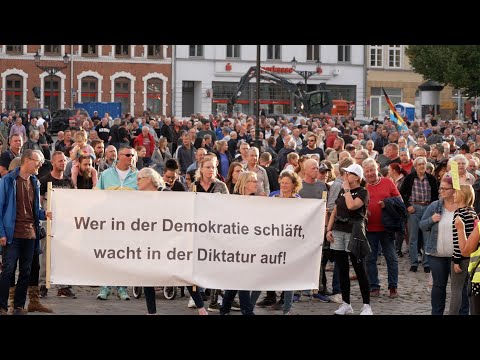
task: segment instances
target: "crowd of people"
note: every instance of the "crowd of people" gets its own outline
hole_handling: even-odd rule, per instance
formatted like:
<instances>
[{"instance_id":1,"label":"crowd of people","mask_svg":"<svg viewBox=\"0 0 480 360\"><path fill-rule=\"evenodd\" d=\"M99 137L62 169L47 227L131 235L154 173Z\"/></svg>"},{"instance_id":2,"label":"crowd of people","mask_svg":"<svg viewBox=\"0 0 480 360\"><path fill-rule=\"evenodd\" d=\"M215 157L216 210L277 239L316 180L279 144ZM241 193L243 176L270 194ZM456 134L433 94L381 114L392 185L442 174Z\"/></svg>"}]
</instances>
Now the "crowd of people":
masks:
<instances>
[{"instance_id":1,"label":"crowd of people","mask_svg":"<svg viewBox=\"0 0 480 360\"><path fill-rule=\"evenodd\" d=\"M358 281L363 302L360 315L370 315L375 312L369 301L382 293L377 266L377 256L384 256L387 264L388 298L397 298L402 289L398 279L398 258L408 254L411 272L417 272L420 265L432 277L431 305L433 315L444 314L447 298L447 284L450 276L449 315L480 314L479 229L477 223L480 206L480 127L475 123L460 123L452 121L416 120L400 131L387 117L382 122L375 119L363 126L353 118L334 117L327 114L273 118L259 117L258 142L255 117L239 113L211 115L193 114L188 118L152 116L146 111L140 118L126 114L121 118L112 119L109 115L79 118L70 128L57 134L58 138L54 143L44 119L24 119L4 109L0 126L3 151L0 157L0 244L2 248L3 271L0 275L0 314L23 314L29 311L51 312L39 299L49 294L44 284L45 266L42 251L46 243L39 224L46 216L40 205L45 204L48 181L58 188L116 190L162 191L186 191L299 199L326 199L327 205L322 257L318 289L284 289L279 297L276 291L267 291L265 297L259 301L260 292L229 289L204 289L194 286L188 288L191 298L188 305L204 315L211 311L229 314L231 310L239 310L245 315L253 315L256 307L271 307L290 315L293 304L305 296L341 304L334 314L342 315L355 313L350 301L351 279ZM145 288L148 315L156 313L155 288ZM364 239L368 244L368 255L358 255L352 245ZM58 286L57 296L76 297L72 286ZM104 285L96 298L105 301L112 293L112 287ZM452 162L457 164L460 188L453 189ZM334 263L331 287L327 287L326 266L329 261ZM130 300L128 289L120 286L115 290L120 300ZM20 275L15 280L17 261ZM350 277L350 264L356 274ZM239 304L234 300L238 292ZM25 308L28 293L29 305Z\"/></svg>"}]
</instances>

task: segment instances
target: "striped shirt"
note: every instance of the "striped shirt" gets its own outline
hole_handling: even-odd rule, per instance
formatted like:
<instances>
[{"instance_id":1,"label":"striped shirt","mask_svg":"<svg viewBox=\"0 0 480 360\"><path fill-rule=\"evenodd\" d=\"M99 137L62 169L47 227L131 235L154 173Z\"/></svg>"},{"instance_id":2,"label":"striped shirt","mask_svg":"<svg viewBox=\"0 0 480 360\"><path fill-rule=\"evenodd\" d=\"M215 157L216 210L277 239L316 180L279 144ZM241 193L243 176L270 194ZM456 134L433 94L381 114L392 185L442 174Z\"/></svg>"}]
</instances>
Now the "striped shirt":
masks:
<instances>
[{"instance_id":1,"label":"striped shirt","mask_svg":"<svg viewBox=\"0 0 480 360\"><path fill-rule=\"evenodd\" d=\"M466 237L470 235L474 228L475 222L477 215L473 207L463 207L455 210L452 223L453 229L453 240L454 250L452 258L455 264L459 264L464 259L468 259L468 257L462 257L460 249L458 239L458 234L457 230L455 226L455 220L458 215L463 221L465 225L465 229Z\"/></svg>"}]
</instances>

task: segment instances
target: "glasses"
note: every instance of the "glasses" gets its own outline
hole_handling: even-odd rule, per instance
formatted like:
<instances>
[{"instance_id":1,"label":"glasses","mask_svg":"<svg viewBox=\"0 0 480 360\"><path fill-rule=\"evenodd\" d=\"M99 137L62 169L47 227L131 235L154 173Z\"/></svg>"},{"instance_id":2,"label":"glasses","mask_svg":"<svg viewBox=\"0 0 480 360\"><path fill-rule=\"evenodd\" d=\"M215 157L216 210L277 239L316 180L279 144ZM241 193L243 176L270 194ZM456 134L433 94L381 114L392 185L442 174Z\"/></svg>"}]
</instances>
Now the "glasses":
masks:
<instances>
[{"instance_id":1,"label":"glasses","mask_svg":"<svg viewBox=\"0 0 480 360\"><path fill-rule=\"evenodd\" d=\"M454 188L452 187L447 188L441 187L440 186L439 191L446 191Z\"/></svg>"},{"instance_id":2,"label":"glasses","mask_svg":"<svg viewBox=\"0 0 480 360\"><path fill-rule=\"evenodd\" d=\"M308 142L315 142L315 140L313 139L309 139Z\"/></svg>"},{"instance_id":3,"label":"glasses","mask_svg":"<svg viewBox=\"0 0 480 360\"><path fill-rule=\"evenodd\" d=\"M120 154L118 155L123 155L127 157L133 157L134 155L130 153L126 154Z\"/></svg>"},{"instance_id":4,"label":"glasses","mask_svg":"<svg viewBox=\"0 0 480 360\"><path fill-rule=\"evenodd\" d=\"M43 163L43 161L41 159L39 160L33 158L29 158L29 160L31 160L35 161L37 165L42 165Z\"/></svg>"}]
</instances>

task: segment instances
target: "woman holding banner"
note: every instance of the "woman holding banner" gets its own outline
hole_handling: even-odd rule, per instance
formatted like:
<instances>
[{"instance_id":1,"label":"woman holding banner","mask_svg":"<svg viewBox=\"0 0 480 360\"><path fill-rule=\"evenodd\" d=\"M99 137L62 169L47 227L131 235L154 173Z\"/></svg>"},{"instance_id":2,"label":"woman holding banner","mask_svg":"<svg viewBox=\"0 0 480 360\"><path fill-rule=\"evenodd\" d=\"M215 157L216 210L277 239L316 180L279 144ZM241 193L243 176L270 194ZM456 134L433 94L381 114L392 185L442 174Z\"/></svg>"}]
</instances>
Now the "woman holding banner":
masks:
<instances>
[{"instance_id":1,"label":"woman holding banner","mask_svg":"<svg viewBox=\"0 0 480 360\"><path fill-rule=\"evenodd\" d=\"M151 168L142 168L137 175L137 182L138 190L143 191L170 191L165 185L164 181L156 171ZM155 291L154 287L144 287L145 298L147 307L148 315L152 315L156 314L156 308ZM204 303L198 291L193 291L193 286L188 286L187 288L193 299L198 310L199 315L208 315L208 313L204 306Z\"/></svg>"},{"instance_id":2,"label":"woman holding banner","mask_svg":"<svg viewBox=\"0 0 480 360\"><path fill-rule=\"evenodd\" d=\"M349 257L357 276L364 305L359 315L373 315L370 305L370 286L366 272L364 259L359 259L348 250L348 246L350 239L354 222L366 222L366 216L369 198L367 190L360 185L363 178L363 168L357 164L353 164L348 167L343 169L344 173L343 188L340 192L328 223L326 239L331 243L330 247L334 252L336 264L338 264L342 297L343 302L334 314L340 315L353 314L353 310L350 301L350 296Z\"/></svg>"},{"instance_id":3,"label":"woman holding banner","mask_svg":"<svg viewBox=\"0 0 480 360\"><path fill-rule=\"evenodd\" d=\"M238 291L239 294L240 308L243 315L254 315L253 311L257 299L260 292L252 292L245 290L225 290L220 311L220 315L225 315L229 313L231 309L233 301ZM244 172L240 172L232 194L239 195L255 195L257 188L257 184L258 182L256 173L249 171ZM256 295L256 296L252 301L252 295Z\"/></svg>"}]
</instances>

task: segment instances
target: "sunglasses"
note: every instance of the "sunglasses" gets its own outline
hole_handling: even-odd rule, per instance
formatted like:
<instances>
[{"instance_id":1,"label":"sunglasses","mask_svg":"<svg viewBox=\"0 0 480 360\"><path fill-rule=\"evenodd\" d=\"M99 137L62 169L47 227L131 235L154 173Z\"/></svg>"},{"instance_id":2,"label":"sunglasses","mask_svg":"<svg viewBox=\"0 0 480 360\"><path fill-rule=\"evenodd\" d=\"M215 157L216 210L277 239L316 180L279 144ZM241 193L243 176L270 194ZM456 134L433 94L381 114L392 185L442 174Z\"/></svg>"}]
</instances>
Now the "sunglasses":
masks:
<instances>
[{"instance_id":1,"label":"sunglasses","mask_svg":"<svg viewBox=\"0 0 480 360\"><path fill-rule=\"evenodd\" d=\"M123 155L127 157L130 157L135 156L133 154L129 153L127 154L120 154L118 155Z\"/></svg>"}]
</instances>

